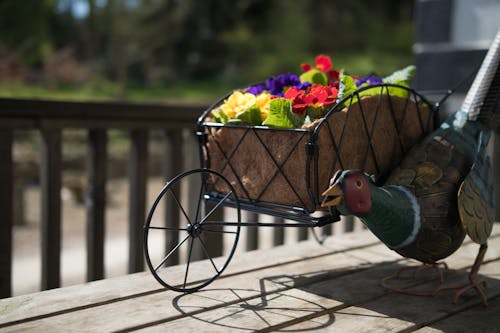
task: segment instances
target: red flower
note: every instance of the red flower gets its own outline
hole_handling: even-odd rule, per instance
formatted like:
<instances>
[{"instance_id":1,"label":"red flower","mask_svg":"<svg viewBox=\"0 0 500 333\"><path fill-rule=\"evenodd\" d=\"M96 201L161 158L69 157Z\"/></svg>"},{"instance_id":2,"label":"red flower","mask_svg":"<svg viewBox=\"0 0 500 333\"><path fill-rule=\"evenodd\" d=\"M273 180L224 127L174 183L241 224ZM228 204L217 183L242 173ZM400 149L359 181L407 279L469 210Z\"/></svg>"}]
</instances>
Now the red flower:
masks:
<instances>
[{"instance_id":1,"label":"red flower","mask_svg":"<svg viewBox=\"0 0 500 333\"><path fill-rule=\"evenodd\" d=\"M304 63L300 65L301 69L305 72L306 72L313 68L310 64L306 64Z\"/></svg>"},{"instance_id":2,"label":"red flower","mask_svg":"<svg viewBox=\"0 0 500 333\"><path fill-rule=\"evenodd\" d=\"M326 55L320 55L316 56L315 61L316 66L314 68L312 65L308 64L301 64L300 66L303 71L306 72L312 69L316 69L326 74L327 74L330 83L337 81L338 81L340 72L336 70L331 69L333 68L333 64L330 57Z\"/></svg>"},{"instance_id":3,"label":"red flower","mask_svg":"<svg viewBox=\"0 0 500 333\"><path fill-rule=\"evenodd\" d=\"M329 56L323 55L318 55L315 59L316 64L316 68L325 73L329 72L331 69L333 65Z\"/></svg>"},{"instance_id":4,"label":"red flower","mask_svg":"<svg viewBox=\"0 0 500 333\"><path fill-rule=\"evenodd\" d=\"M316 108L320 108L324 106L329 105L335 102L338 95L338 89L334 87L325 86L318 84L314 84L306 90L300 90L295 87L288 89L285 93L285 98L291 100L292 106L292 112L299 114L303 114L308 107Z\"/></svg>"},{"instance_id":5,"label":"red flower","mask_svg":"<svg viewBox=\"0 0 500 333\"><path fill-rule=\"evenodd\" d=\"M296 113L297 114L302 114L306 111L307 105L304 100L304 96L306 92L305 90L299 90L299 89L295 87L291 87L285 92L284 97L287 99L291 101L292 107L292 112Z\"/></svg>"}]
</instances>

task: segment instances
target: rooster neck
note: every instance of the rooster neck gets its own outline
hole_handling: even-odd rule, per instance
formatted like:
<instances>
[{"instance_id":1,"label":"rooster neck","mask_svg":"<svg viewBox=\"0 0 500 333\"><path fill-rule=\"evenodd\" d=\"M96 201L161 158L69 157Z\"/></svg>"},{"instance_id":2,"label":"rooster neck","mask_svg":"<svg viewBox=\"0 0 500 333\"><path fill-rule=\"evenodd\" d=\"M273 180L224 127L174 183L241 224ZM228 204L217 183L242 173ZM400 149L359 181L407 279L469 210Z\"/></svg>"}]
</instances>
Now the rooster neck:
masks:
<instances>
[{"instance_id":1,"label":"rooster neck","mask_svg":"<svg viewBox=\"0 0 500 333\"><path fill-rule=\"evenodd\" d=\"M392 249L396 249L404 247L410 244L415 240L420 228L420 207L414 195L404 187L400 186L387 186L379 188L374 186L372 188L372 208L369 214L360 218L366 226L385 244Z\"/></svg>"}]
</instances>

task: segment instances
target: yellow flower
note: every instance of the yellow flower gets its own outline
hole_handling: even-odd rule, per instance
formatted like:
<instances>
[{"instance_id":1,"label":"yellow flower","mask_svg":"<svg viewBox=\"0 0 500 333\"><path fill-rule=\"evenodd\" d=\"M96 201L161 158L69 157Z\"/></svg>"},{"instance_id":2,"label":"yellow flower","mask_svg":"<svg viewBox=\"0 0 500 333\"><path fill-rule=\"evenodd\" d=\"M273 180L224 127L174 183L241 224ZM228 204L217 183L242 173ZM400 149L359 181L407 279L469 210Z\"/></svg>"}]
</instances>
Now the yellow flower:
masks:
<instances>
[{"instance_id":1,"label":"yellow flower","mask_svg":"<svg viewBox=\"0 0 500 333\"><path fill-rule=\"evenodd\" d=\"M256 99L255 95L248 93L244 93L237 91L232 94L229 97L219 108L230 118L235 118L238 113L245 110L256 103Z\"/></svg>"},{"instance_id":2,"label":"yellow flower","mask_svg":"<svg viewBox=\"0 0 500 333\"><path fill-rule=\"evenodd\" d=\"M260 94L256 97L256 99L255 104L259 107L262 119L263 120L265 120L269 114L270 104L271 98L271 94L264 92Z\"/></svg>"}]
</instances>

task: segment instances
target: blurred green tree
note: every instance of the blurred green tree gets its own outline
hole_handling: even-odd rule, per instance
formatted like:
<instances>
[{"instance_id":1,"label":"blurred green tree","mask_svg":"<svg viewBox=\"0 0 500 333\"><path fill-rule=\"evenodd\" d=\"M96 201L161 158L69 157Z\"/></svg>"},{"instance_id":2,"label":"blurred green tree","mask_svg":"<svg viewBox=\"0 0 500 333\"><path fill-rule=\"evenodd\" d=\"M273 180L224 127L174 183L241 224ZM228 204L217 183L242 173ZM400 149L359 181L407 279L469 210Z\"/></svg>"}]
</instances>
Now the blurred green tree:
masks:
<instances>
[{"instance_id":1,"label":"blurred green tree","mask_svg":"<svg viewBox=\"0 0 500 333\"><path fill-rule=\"evenodd\" d=\"M33 71L41 70L44 64L60 50L71 47L78 63L96 75L91 76L118 83L118 96L124 97L129 85L147 86L176 85L183 82L206 81L232 86L265 79L268 75L297 70L300 62L311 61L315 54L324 53L332 55L336 65L345 66L360 74L377 67L383 73L411 62L413 1L409 0L382 0L378 1L360 0L345 1L319 0L314 1L300 0L291 1L283 0L133 0L0 0L0 51L16 55L19 60ZM87 9L75 15L77 5Z\"/></svg>"}]
</instances>

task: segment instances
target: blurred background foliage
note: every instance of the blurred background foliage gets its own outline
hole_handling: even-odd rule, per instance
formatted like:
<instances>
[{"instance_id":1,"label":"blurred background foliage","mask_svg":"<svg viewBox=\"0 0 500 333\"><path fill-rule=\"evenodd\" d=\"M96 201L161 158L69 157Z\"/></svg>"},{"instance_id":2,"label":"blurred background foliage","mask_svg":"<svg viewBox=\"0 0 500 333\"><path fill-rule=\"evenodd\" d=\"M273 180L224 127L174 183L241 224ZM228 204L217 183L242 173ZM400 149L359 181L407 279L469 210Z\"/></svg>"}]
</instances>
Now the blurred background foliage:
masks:
<instances>
[{"instance_id":1,"label":"blurred background foliage","mask_svg":"<svg viewBox=\"0 0 500 333\"><path fill-rule=\"evenodd\" d=\"M321 53L331 55L336 69L345 68L352 74L363 75L373 71L380 75L385 75L412 62L413 24L413 0L354 0L350 1L322 0L309 1L299 0L102 0L0 0L0 97L32 97L78 99L107 99L157 101L173 99L210 101L233 88L264 80L269 76L285 72L300 72L299 63L314 61L314 56Z\"/></svg>"}]
</instances>

